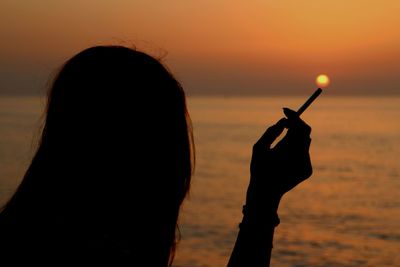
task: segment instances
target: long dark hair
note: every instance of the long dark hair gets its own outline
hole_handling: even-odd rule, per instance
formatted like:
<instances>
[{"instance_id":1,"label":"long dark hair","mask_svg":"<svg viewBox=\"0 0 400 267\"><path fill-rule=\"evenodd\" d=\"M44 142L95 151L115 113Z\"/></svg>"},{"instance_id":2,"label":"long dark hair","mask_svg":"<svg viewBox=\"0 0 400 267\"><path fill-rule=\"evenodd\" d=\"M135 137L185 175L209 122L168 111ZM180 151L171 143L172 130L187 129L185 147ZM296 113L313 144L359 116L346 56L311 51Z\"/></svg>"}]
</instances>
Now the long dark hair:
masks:
<instances>
[{"instance_id":1,"label":"long dark hair","mask_svg":"<svg viewBox=\"0 0 400 267\"><path fill-rule=\"evenodd\" d=\"M194 148L190 118L187 111L184 92L180 84L158 60L142 52L119 46L97 46L82 51L66 62L55 79L49 92L45 121L38 149L19 187L0 214L0 242L9 255L26 253L38 259L44 253L63 258L85 257L89 260L105 261L112 258L131 263L135 266L171 266L175 248L177 223L180 206L189 189L194 162Z\"/></svg>"}]
</instances>

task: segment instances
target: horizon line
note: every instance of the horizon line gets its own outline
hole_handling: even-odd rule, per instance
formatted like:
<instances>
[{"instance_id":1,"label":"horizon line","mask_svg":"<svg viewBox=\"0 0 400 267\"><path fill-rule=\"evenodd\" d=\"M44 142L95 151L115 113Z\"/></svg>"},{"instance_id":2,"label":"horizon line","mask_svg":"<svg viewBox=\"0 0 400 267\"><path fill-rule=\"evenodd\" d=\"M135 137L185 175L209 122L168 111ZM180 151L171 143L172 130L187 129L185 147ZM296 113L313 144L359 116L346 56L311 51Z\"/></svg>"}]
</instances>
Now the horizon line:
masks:
<instances>
[{"instance_id":1,"label":"horizon line","mask_svg":"<svg viewBox=\"0 0 400 267\"><path fill-rule=\"evenodd\" d=\"M259 96L261 97L270 96L275 97L307 96L311 94L311 92L309 93L264 93L254 92L242 93L234 92L230 93L218 92L209 92L205 93L193 92L185 92L187 97L221 97L255 97ZM367 92L366 93L356 92L345 93L341 92L336 92L332 94L325 94L325 97L335 97L350 96L348 97L355 96L368 96L383 97L396 96L400 96L400 92L389 92L385 93ZM47 93L11 93L7 92L1 93L0 91L0 97L47 97Z\"/></svg>"}]
</instances>

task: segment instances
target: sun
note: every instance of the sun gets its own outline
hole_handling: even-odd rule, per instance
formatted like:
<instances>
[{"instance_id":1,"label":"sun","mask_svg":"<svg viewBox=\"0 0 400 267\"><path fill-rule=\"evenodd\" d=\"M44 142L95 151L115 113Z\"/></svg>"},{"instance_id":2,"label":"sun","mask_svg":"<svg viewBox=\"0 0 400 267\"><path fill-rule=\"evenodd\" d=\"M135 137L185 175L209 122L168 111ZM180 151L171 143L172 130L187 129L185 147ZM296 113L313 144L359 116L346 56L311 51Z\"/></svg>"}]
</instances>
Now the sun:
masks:
<instances>
[{"instance_id":1,"label":"sun","mask_svg":"<svg viewBox=\"0 0 400 267\"><path fill-rule=\"evenodd\" d=\"M316 83L318 87L327 87L329 85L330 81L329 77L325 74L322 74L318 75L316 79Z\"/></svg>"}]
</instances>

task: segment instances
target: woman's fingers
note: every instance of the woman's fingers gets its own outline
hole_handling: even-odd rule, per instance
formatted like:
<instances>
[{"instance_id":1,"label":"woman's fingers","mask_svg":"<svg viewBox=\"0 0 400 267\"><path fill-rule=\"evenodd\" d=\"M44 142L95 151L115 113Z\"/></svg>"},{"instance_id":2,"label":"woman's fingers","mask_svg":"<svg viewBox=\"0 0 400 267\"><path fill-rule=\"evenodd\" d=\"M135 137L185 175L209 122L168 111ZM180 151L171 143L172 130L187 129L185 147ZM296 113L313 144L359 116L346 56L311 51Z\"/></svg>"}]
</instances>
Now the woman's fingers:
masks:
<instances>
[{"instance_id":1,"label":"woman's fingers","mask_svg":"<svg viewBox=\"0 0 400 267\"><path fill-rule=\"evenodd\" d=\"M283 118L280 120L274 125L268 128L266 131L257 142L254 146L256 148L267 148L269 149L271 145L287 126L287 118Z\"/></svg>"},{"instance_id":2,"label":"woman's fingers","mask_svg":"<svg viewBox=\"0 0 400 267\"><path fill-rule=\"evenodd\" d=\"M297 112L294 111L288 108L283 108L284 113L288 119L287 122L288 127L290 132L291 132L297 135L305 136L309 136L311 132L311 127L307 124L298 116Z\"/></svg>"},{"instance_id":3,"label":"woman's fingers","mask_svg":"<svg viewBox=\"0 0 400 267\"><path fill-rule=\"evenodd\" d=\"M296 114L298 113L286 107L285 108L284 106L283 111L285 115L288 119L292 119L299 118L298 114Z\"/></svg>"}]
</instances>

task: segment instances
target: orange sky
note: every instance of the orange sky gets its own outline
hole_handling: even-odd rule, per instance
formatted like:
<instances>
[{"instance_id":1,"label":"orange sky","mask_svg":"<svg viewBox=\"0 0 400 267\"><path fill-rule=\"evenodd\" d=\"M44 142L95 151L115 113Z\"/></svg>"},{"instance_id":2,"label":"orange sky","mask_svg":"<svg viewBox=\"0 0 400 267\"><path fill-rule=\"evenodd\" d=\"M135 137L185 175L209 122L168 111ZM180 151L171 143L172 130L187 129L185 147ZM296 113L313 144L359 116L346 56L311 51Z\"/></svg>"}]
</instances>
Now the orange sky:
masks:
<instances>
[{"instance_id":1,"label":"orange sky","mask_svg":"<svg viewBox=\"0 0 400 267\"><path fill-rule=\"evenodd\" d=\"M21 1L3 0L0 6L0 92L28 91L41 92L49 74L66 59L83 48L98 44L136 44L139 48L158 56L167 51L166 62L190 93L279 93L286 94L311 92L316 74L325 73L331 76L332 82L330 88L333 93L400 93L400 0L365 1L353 0L318 1L304 0L280 1L252 0L248 1L208 0L197 1L179 0L117 0L113 1L97 0L79 0L59 1L49 0Z\"/></svg>"}]
</instances>

